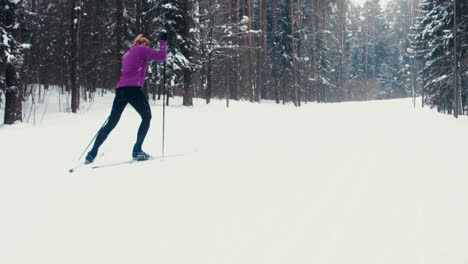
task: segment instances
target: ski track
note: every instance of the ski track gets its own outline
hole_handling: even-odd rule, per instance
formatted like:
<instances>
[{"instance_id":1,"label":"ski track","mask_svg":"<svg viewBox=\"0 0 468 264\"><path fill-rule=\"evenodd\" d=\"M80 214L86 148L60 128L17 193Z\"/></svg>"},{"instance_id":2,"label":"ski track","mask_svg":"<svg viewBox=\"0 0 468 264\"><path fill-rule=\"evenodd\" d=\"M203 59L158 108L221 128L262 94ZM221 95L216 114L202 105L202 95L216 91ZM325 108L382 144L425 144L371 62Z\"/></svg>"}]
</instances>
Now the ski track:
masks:
<instances>
[{"instance_id":1,"label":"ski track","mask_svg":"<svg viewBox=\"0 0 468 264\"><path fill-rule=\"evenodd\" d=\"M108 94L77 115L49 112L39 126L20 124L0 127L0 264L32 263L184 263L253 263L314 263L325 264L360 263L417 264L468 263L468 187L466 161L468 119L462 116L459 120L427 109L412 109L411 99L327 104L307 104L300 108L270 103L231 102L231 108L225 108L224 102L215 100L209 106L197 99L193 108L172 106L166 109L166 159L94 169L87 165L70 174L68 170L77 164L77 158L107 117L113 97ZM132 107L127 107L118 125L101 148L102 157L98 157L93 166L129 160L140 119ZM161 105L152 103L153 121L143 149L154 156L161 156Z\"/></svg>"}]
</instances>

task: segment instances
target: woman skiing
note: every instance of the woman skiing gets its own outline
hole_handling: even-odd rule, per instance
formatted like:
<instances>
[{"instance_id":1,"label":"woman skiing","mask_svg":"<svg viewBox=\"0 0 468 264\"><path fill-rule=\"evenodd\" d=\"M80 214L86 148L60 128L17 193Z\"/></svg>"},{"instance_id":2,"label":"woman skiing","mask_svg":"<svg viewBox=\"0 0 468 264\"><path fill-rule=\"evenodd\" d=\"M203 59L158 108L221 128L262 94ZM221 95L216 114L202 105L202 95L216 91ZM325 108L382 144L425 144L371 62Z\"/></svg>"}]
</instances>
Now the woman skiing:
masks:
<instances>
[{"instance_id":1,"label":"woman skiing","mask_svg":"<svg viewBox=\"0 0 468 264\"><path fill-rule=\"evenodd\" d=\"M132 155L133 159L140 161L149 159L151 157L142 150L142 145L150 125L151 115L151 110L147 99L143 92L144 81L147 70L147 60L150 59L155 61L162 62L166 60L167 54L166 47L167 33L162 33L160 43L160 51L158 52L150 48L148 39L141 34L137 36L133 42L131 47L124 55L122 59L122 73L119 81L116 86L115 96L111 112L107 122L99 131L96 137L93 148L86 154L85 163L89 163L93 162L98 152L99 148L118 123L122 113L128 103L138 112L142 119L141 123L138 130L137 139L133 149Z\"/></svg>"}]
</instances>

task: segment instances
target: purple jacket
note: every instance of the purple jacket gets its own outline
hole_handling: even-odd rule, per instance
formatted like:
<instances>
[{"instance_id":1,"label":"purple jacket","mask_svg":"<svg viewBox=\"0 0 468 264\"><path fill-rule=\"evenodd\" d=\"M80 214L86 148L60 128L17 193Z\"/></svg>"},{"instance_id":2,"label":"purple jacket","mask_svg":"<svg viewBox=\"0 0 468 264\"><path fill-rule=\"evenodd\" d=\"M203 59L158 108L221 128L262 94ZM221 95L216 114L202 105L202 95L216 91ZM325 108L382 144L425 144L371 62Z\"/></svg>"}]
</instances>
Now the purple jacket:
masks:
<instances>
[{"instance_id":1,"label":"purple jacket","mask_svg":"<svg viewBox=\"0 0 468 264\"><path fill-rule=\"evenodd\" d=\"M127 86L138 86L142 87L144 84L145 77L147 70L147 60L150 59L155 61L162 62L166 60L167 54L166 45L166 41L160 39L160 51L158 52L148 47L136 45L131 47L129 51L125 53L122 59L122 73L119 81L116 86L116 88Z\"/></svg>"}]
</instances>

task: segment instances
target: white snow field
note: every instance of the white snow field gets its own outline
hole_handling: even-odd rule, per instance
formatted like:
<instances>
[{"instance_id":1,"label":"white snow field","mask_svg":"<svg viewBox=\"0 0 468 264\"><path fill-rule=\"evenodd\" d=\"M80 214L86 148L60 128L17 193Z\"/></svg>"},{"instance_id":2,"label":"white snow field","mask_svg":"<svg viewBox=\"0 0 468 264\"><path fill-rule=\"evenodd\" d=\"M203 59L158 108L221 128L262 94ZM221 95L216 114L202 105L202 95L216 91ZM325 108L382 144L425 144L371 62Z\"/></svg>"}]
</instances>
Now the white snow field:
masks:
<instances>
[{"instance_id":1,"label":"white snow field","mask_svg":"<svg viewBox=\"0 0 468 264\"><path fill-rule=\"evenodd\" d=\"M101 148L102 156L97 158L94 165L83 167L71 174L67 171L78 163L77 159L109 114L114 94L110 93L93 104L83 104L80 114L54 112L55 103L51 94L48 109L38 107L36 121L0 127L0 263L5 264L101 264L105 263L222 264L419 264L468 264L468 117L455 118L427 109L413 109L411 99L325 104L307 104L300 107L267 103L231 102L231 108L225 108L225 102L215 100L209 105L197 99L193 108L182 107L179 100L166 109L166 159L92 169L91 166L111 164L129 160L140 119L137 113L128 105L118 125ZM162 106L152 102L153 121L143 149L156 156L161 156Z\"/></svg>"}]
</instances>

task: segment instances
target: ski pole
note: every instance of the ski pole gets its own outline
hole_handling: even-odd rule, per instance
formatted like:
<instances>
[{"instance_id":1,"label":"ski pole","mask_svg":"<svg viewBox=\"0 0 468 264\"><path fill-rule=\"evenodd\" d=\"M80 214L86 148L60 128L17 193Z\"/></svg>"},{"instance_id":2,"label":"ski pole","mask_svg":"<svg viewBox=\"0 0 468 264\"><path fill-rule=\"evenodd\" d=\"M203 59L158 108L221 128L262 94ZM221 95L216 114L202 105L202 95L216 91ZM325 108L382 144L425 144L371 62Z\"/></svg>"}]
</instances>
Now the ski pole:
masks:
<instances>
[{"instance_id":1,"label":"ski pole","mask_svg":"<svg viewBox=\"0 0 468 264\"><path fill-rule=\"evenodd\" d=\"M166 94L166 90L165 86L166 80L166 61L164 61L163 66L163 122L162 129L163 127L162 134L162 159L164 159L165 141L165 106L166 102L165 98Z\"/></svg>"},{"instance_id":2,"label":"ski pole","mask_svg":"<svg viewBox=\"0 0 468 264\"><path fill-rule=\"evenodd\" d=\"M165 143L165 117L166 91L166 86L165 88L166 80L166 71L167 51L167 46L166 47L166 59L163 64L163 115L162 134L162 160L164 159ZM165 11L163 11L163 27L165 27L166 20L165 15ZM165 40L167 45L167 32L165 29L164 31L166 34Z\"/></svg>"},{"instance_id":3,"label":"ski pole","mask_svg":"<svg viewBox=\"0 0 468 264\"><path fill-rule=\"evenodd\" d=\"M86 151L92 143L96 138L99 133L99 132L107 123L109 119L109 116L104 123L93 138L88 145L84 150L80 156L78 160L81 160L82 157Z\"/></svg>"}]
</instances>

